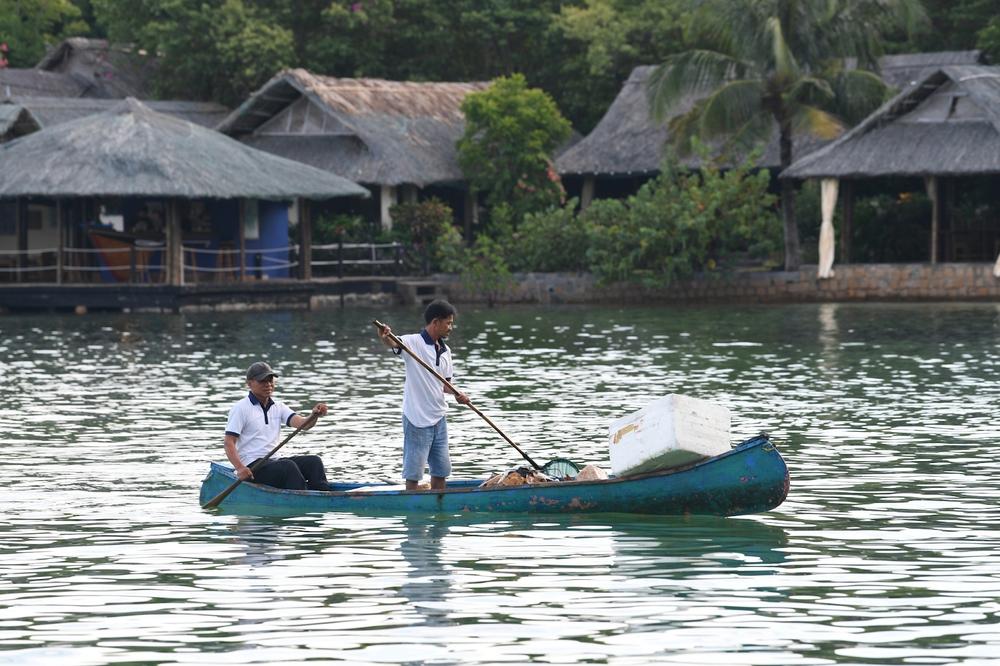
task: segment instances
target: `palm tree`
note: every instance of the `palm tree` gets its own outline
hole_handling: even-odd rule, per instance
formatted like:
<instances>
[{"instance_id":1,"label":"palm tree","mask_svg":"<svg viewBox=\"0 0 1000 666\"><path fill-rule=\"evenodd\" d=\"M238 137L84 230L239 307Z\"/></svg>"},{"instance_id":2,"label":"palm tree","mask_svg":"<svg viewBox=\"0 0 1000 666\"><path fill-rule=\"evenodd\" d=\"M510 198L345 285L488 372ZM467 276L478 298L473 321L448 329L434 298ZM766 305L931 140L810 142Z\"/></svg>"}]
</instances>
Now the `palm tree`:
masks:
<instances>
[{"instance_id":1,"label":"palm tree","mask_svg":"<svg viewBox=\"0 0 1000 666\"><path fill-rule=\"evenodd\" d=\"M847 124L861 119L887 97L887 89L875 72L884 37L905 30L908 34L927 19L919 0L707 0L698 3L693 22L705 47L674 55L654 70L648 85L653 116L661 121L671 116L680 102L693 97L699 100L688 112L673 117L669 124L679 150L688 148L692 135L707 140L725 138L732 144L745 147L769 139L778 126L781 171L791 165L794 134L806 131L823 138L835 138ZM794 214L794 183L781 181L786 270L797 270L801 261L798 231Z\"/></svg>"}]
</instances>

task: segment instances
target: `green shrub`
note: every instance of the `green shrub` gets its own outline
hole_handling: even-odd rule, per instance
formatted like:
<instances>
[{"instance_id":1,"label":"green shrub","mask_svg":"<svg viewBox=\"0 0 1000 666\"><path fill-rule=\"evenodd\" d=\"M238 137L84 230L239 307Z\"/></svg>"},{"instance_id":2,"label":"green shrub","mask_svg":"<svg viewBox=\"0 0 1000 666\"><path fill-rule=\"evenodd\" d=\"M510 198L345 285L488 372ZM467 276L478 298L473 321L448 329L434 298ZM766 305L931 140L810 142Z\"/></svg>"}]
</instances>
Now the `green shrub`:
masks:
<instances>
[{"instance_id":1,"label":"green shrub","mask_svg":"<svg viewBox=\"0 0 1000 666\"><path fill-rule=\"evenodd\" d=\"M574 213L579 201L572 199L564 205L539 213L530 213L524 217L516 233L516 247L511 248L509 256L511 266L518 270L551 272L588 270L586 255L590 240L585 220Z\"/></svg>"},{"instance_id":2,"label":"green shrub","mask_svg":"<svg viewBox=\"0 0 1000 666\"><path fill-rule=\"evenodd\" d=\"M340 214L321 216L313 222L313 242L317 244L326 244L335 243L340 241L356 243L361 242L371 242L374 234L372 223L360 215Z\"/></svg>"},{"instance_id":3,"label":"green shrub","mask_svg":"<svg viewBox=\"0 0 1000 666\"><path fill-rule=\"evenodd\" d=\"M438 246L448 229L453 229L453 213L451 208L441 200L431 199L416 203L399 204L391 207L390 214L393 221L392 239L404 244L406 250L404 265L407 271L426 275L438 268Z\"/></svg>"},{"instance_id":4,"label":"green shrub","mask_svg":"<svg viewBox=\"0 0 1000 666\"><path fill-rule=\"evenodd\" d=\"M517 222L526 212L543 210L561 201L565 193L558 175L553 168L551 156L556 147L571 135L571 123L563 117L553 99L542 90L529 88L523 74L495 79L487 90L467 94L461 106L465 119L465 133L457 143L459 164L474 189L487 194L487 203L492 208L505 203L515 211Z\"/></svg>"},{"instance_id":5,"label":"green shrub","mask_svg":"<svg viewBox=\"0 0 1000 666\"><path fill-rule=\"evenodd\" d=\"M465 253L464 264L461 274L461 279L466 288L485 299L489 307L492 307L499 297L512 283L512 278L501 244L482 233L477 238L475 244Z\"/></svg>"},{"instance_id":6,"label":"green shrub","mask_svg":"<svg viewBox=\"0 0 1000 666\"><path fill-rule=\"evenodd\" d=\"M851 260L858 263L875 262L914 262L927 261L930 250L930 233L931 203L925 192L904 192L896 195L883 194L867 197L860 197L855 201L853 227Z\"/></svg>"},{"instance_id":7,"label":"green shrub","mask_svg":"<svg viewBox=\"0 0 1000 666\"><path fill-rule=\"evenodd\" d=\"M775 196L768 193L769 173L765 170L751 174L749 158L743 166L723 172L714 167L706 167L697 172L682 172L666 161L660 175L625 201L595 201L581 216L590 234L588 257L591 270L601 282L627 281L653 285L664 285L698 271L713 270L749 256L765 261L774 259L781 246L781 225L775 210Z\"/></svg>"}]
</instances>

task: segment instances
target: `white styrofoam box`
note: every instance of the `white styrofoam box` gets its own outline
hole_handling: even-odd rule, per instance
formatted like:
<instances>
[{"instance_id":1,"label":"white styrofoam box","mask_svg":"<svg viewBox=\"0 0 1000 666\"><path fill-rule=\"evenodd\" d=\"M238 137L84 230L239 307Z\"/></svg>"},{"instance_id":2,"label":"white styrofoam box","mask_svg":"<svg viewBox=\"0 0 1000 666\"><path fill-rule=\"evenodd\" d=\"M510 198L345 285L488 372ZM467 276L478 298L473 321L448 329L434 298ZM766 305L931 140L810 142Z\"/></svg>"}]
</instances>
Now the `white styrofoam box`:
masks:
<instances>
[{"instance_id":1,"label":"white styrofoam box","mask_svg":"<svg viewBox=\"0 0 1000 666\"><path fill-rule=\"evenodd\" d=\"M676 394L670 394L652 402L636 412L616 420L609 426L609 444L612 473L618 477L672 468L724 453L731 449L730 438L731 414L726 407L704 400Z\"/></svg>"}]
</instances>

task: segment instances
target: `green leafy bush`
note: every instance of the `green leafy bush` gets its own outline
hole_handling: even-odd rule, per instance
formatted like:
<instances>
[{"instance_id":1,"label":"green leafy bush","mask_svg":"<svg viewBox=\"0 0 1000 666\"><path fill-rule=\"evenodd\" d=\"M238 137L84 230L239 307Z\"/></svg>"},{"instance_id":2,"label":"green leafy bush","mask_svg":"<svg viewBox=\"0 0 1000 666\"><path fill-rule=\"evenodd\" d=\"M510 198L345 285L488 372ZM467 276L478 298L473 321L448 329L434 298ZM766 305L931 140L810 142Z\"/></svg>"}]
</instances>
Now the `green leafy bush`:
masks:
<instances>
[{"instance_id":1,"label":"green leafy bush","mask_svg":"<svg viewBox=\"0 0 1000 666\"><path fill-rule=\"evenodd\" d=\"M508 289L512 283L512 277L501 244L484 233L477 237L475 244L465 253L461 275L461 279L466 288L485 299L489 307L492 307L504 290Z\"/></svg>"},{"instance_id":2,"label":"green leafy bush","mask_svg":"<svg viewBox=\"0 0 1000 666\"><path fill-rule=\"evenodd\" d=\"M919 262L929 260L931 203L925 192L905 192L895 195L882 194L866 197L860 197L855 201L851 260L858 263L875 262Z\"/></svg>"},{"instance_id":3,"label":"green leafy bush","mask_svg":"<svg viewBox=\"0 0 1000 666\"><path fill-rule=\"evenodd\" d=\"M416 272L426 275L438 268L438 246L449 229L456 232L452 225L453 215L452 209L445 203L437 199L431 199L421 202L396 205L391 207L390 214L393 220L392 238L406 245L407 250L404 261L405 268L410 272Z\"/></svg>"},{"instance_id":4,"label":"green leafy bush","mask_svg":"<svg viewBox=\"0 0 1000 666\"><path fill-rule=\"evenodd\" d=\"M313 223L313 242L317 244L327 244L336 243L341 241L354 243L361 242L372 242L373 232L372 223L360 215L342 214L320 216Z\"/></svg>"},{"instance_id":5,"label":"green leafy bush","mask_svg":"<svg viewBox=\"0 0 1000 666\"><path fill-rule=\"evenodd\" d=\"M578 200L572 199L562 206L550 209L545 212L526 214L516 233L515 244L509 255L511 266L518 270L551 272L588 270L586 255L590 240L589 230L584 220L576 215Z\"/></svg>"},{"instance_id":6,"label":"green leafy bush","mask_svg":"<svg viewBox=\"0 0 1000 666\"><path fill-rule=\"evenodd\" d=\"M711 271L750 257L764 261L774 261L781 246L781 223L775 211L776 197L768 192L769 174L766 170L751 172L749 159L743 166L724 172L710 166L693 173L679 171L669 162L665 163L660 176L646 184L633 196L624 201L596 201L580 216L590 232L588 256L591 270L601 282L627 281L660 286L698 271Z\"/></svg>"},{"instance_id":7,"label":"green leafy bush","mask_svg":"<svg viewBox=\"0 0 1000 666\"><path fill-rule=\"evenodd\" d=\"M490 208L505 204L512 208L518 221L527 212L543 210L560 202L565 194L551 160L552 151L571 134L571 127L549 95L538 89L529 89L522 74L497 78L487 90L466 95L462 105L466 126L464 134L458 143L459 164L475 190L486 193Z\"/></svg>"}]
</instances>

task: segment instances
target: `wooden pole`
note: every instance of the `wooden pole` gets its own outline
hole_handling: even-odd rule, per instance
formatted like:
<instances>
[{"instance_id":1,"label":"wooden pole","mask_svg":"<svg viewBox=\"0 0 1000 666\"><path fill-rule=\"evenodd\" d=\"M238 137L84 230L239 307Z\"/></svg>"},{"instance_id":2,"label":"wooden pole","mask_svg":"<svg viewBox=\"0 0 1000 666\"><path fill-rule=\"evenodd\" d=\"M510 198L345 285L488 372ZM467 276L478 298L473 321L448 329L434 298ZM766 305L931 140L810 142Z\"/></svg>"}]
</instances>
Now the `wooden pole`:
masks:
<instances>
[{"instance_id":1,"label":"wooden pole","mask_svg":"<svg viewBox=\"0 0 1000 666\"><path fill-rule=\"evenodd\" d=\"M177 203L174 199L169 199L166 204L167 218L167 236L168 270L169 284L176 286L184 286L184 277L182 247L182 233Z\"/></svg>"},{"instance_id":2,"label":"wooden pole","mask_svg":"<svg viewBox=\"0 0 1000 666\"><path fill-rule=\"evenodd\" d=\"M246 199L240 199L239 204L238 237L239 253L239 269L238 278L241 283L245 281L246 277L246 262L245 258L246 250L246 242L245 231L247 204Z\"/></svg>"},{"instance_id":3,"label":"wooden pole","mask_svg":"<svg viewBox=\"0 0 1000 666\"><path fill-rule=\"evenodd\" d=\"M583 182L580 201L580 209L585 210L593 200L595 191L595 177L592 175L586 175Z\"/></svg>"},{"instance_id":4,"label":"wooden pole","mask_svg":"<svg viewBox=\"0 0 1000 666\"><path fill-rule=\"evenodd\" d=\"M466 243L471 243L473 236L473 229L478 221L477 197L475 191L470 189L465 192L463 211L463 216L464 236Z\"/></svg>"},{"instance_id":5,"label":"wooden pole","mask_svg":"<svg viewBox=\"0 0 1000 666\"><path fill-rule=\"evenodd\" d=\"M312 217L311 202L305 199L299 199L300 250L299 257L299 269L300 279L304 281L308 281L312 279L312 269L311 265L312 253Z\"/></svg>"},{"instance_id":6,"label":"wooden pole","mask_svg":"<svg viewBox=\"0 0 1000 666\"><path fill-rule=\"evenodd\" d=\"M841 180L841 187L843 199L842 204L843 208L842 213L843 218L841 226L841 263L847 264L851 262L851 240L853 232L854 190L854 183L850 180Z\"/></svg>"},{"instance_id":7,"label":"wooden pole","mask_svg":"<svg viewBox=\"0 0 1000 666\"><path fill-rule=\"evenodd\" d=\"M939 182L937 176L928 176L925 181L928 194L932 204L931 232L930 239L930 263L935 265L938 261L938 250L940 219L940 209Z\"/></svg>"},{"instance_id":8,"label":"wooden pole","mask_svg":"<svg viewBox=\"0 0 1000 666\"><path fill-rule=\"evenodd\" d=\"M26 267L26 253L28 249L28 241L27 204L23 198L18 198L15 205L17 250L18 252L16 263L17 270L16 277L16 281L20 282L24 281L24 276L23 272Z\"/></svg>"},{"instance_id":9,"label":"wooden pole","mask_svg":"<svg viewBox=\"0 0 1000 666\"><path fill-rule=\"evenodd\" d=\"M65 243L64 234L64 209L62 199L56 199L56 206L57 234L56 273L56 284L62 284L63 280L64 250Z\"/></svg>"}]
</instances>

